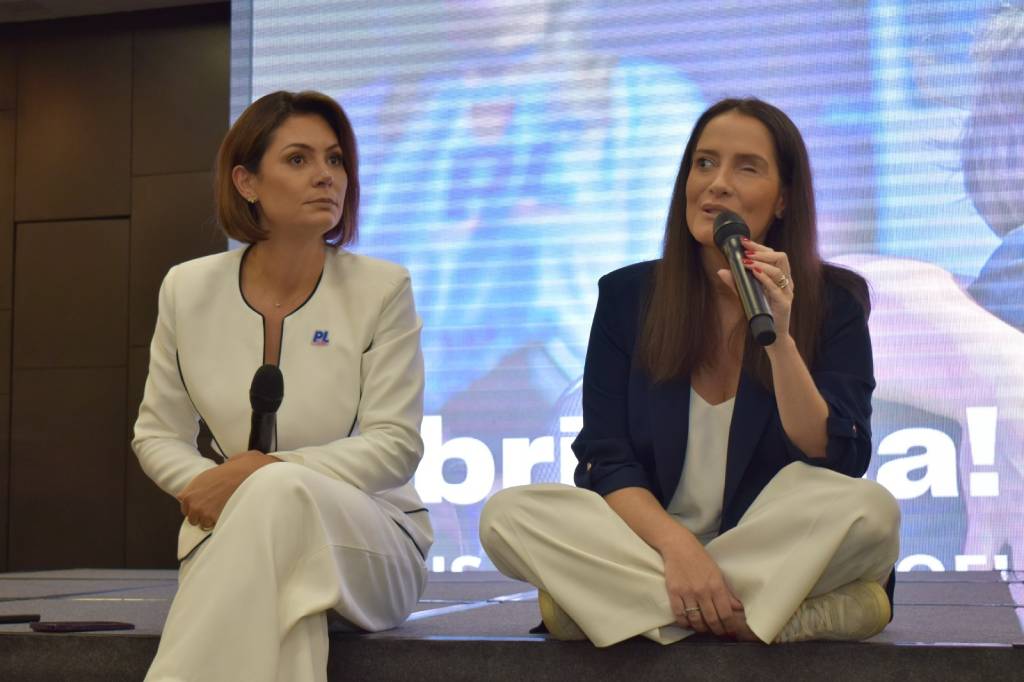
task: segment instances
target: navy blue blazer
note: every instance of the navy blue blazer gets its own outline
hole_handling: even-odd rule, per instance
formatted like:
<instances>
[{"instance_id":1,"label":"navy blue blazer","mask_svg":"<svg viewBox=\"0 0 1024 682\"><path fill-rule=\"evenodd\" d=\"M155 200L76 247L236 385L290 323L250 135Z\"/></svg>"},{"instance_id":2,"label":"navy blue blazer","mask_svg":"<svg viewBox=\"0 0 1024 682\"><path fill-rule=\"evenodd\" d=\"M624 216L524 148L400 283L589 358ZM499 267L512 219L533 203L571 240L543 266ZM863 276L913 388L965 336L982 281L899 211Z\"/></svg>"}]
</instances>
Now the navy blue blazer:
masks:
<instances>
[{"instance_id":1,"label":"navy blue blazer","mask_svg":"<svg viewBox=\"0 0 1024 682\"><path fill-rule=\"evenodd\" d=\"M643 306L652 282L655 260L628 266L600 278L598 300L587 352L583 383L583 427L572 447L579 461L575 474L576 485L605 495L628 486L649 489L665 508L671 500L681 476L687 446L690 387L689 379L654 385L640 366L636 353ZM826 458L809 458L785 435L773 393L765 389L752 375L742 371L730 428L720 533L731 529L774 475L793 461L802 461L858 478L866 472L872 450L870 429L871 397L875 385L866 311L849 291L833 282L826 272L825 303L827 307L819 356L810 371L816 386L828 405Z\"/></svg>"}]
</instances>

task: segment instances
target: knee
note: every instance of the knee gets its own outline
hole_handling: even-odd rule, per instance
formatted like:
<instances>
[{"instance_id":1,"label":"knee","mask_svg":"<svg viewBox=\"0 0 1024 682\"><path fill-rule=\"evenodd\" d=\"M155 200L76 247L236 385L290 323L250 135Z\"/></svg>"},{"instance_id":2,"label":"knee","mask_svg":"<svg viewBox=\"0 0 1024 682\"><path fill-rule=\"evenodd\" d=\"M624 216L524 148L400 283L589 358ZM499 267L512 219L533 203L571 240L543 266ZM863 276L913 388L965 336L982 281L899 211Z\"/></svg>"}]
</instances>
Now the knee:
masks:
<instances>
[{"instance_id":1,"label":"knee","mask_svg":"<svg viewBox=\"0 0 1024 682\"><path fill-rule=\"evenodd\" d=\"M305 469L300 465L288 462L276 462L261 467L252 473L245 481L243 485L250 488L257 489L263 493L273 494L277 491L286 490L292 490L302 487L302 477Z\"/></svg>"},{"instance_id":2,"label":"knee","mask_svg":"<svg viewBox=\"0 0 1024 682\"><path fill-rule=\"evenodd\" d=\"M496 533L514 523L519 518L522 505L523 491L528 487L522 486L501 490L491 496L485 504L479 519L479 534L481 542L486 549L490 539Z\"/></svg>"},{"instance_id":3,"label":"knee","mask_svg":"<svg viewBox=\"0 0 1024 682\"><path fill-rule=\"evenodd\" d=\"M545 501L550 498L552 491L568 487L555 484L533 484L504 489L492 495L486 503L479 519L479 533L481 542L485 549L494 538L525 524L529 525L537 514L538 509L542 509L546 506Z\"/></svg>"},{"instance_id":4,"label":"knee","mask_svg":"<svg viewBox=\"0 0 1024 682\"><path fill-rule=\"evenodd\" d=\"M851 502L855 507L857 515L856 531L863 541L870 544L898 544L901 518L901 513L897 501L887 489L874 481L858 480L856 489L851 495Z\"/></svg>"},{"instance_id":5,"label":"knee","mask_svg":"<svg viewBox=\"0 0 1024 682\"><path fill-rule=\"evenodd\" d=\"M592 495L604 505L600 497L593 493L562 484L531 484L504 489L491 496L485 505L479 520L479 533L481 542L485 549L498 538L511 532L533 532L540 528L550 529L553 525L557 525L568 506L577 507L590 500L587 496Z\"/></svg>"},{"instance_id":6,"label":"knee","mask_svg":"<svg viewBox=\"0 0 1024 682\"><path fill-rule=\"evenodd\" d=\"M233 502L235 506L251 507L253 510L273 514L280 513L282 504L291 505L294 501L308 498L305 478L309 470L297 464L286 462L278 462L261 467L247 477L231 497L229 504Z\"/></svg>"}]
</instances>

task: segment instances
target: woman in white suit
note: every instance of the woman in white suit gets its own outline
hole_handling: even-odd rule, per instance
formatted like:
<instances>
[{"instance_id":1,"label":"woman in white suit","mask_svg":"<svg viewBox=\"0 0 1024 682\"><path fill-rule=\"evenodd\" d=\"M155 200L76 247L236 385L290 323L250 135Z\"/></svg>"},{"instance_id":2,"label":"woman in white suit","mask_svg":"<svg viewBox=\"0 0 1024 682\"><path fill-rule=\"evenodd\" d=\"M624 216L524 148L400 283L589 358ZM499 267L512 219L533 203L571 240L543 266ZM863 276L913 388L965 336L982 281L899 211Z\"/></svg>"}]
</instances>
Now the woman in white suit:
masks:
<instances>
[{"instance_id":1,"label":"woman in white suit","mask_svg":"<svg viewBox=\"0 0 1024 682\"><path fill-rule=\"evenodd\" d=\"M144 470L161 488L178 499L185 518L179 538L180 582L148 680L326 680L328 610L357 628L372 631L395 627L408 616L423 590L432 531L426 511L410 482L424 449L418 432L422 417L423 375L420 330L407 271L398 265L354 254L341 248L355 238L359 194L356 144L350 123L338 103L320 93L275 92L255 101L232 126L219 151L216 170L217 210L225 232L249 247L186 262L171 269L162 285L147 382L132 444ZM286 392L277 414L276 446L269 453L247 449L251 411L248 392L255 370L266 363L280 367ZM199 419L206 421L223 462L203 458L195 447Z\"/></svg>"}]
</instances>

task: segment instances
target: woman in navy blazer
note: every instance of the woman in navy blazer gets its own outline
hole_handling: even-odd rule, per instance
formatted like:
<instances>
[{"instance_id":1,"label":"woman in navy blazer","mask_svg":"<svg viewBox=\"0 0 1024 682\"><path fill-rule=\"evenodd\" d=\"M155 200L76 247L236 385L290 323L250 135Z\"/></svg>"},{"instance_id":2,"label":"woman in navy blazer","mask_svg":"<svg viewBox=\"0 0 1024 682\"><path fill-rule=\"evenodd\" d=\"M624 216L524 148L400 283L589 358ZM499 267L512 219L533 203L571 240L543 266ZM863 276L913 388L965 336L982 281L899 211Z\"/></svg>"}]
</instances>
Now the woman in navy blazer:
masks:
<instances>
[{"instance_id":1,"label":"woman in navy blazer","mask_svg":"<svg viewBox=\"0 0 1024 682\"><path fill-rule=\"evenodd\" d=\"M537 585L544 626L559 639L588 638L600 647L640 634L666 644L698 632L767 643L822 639L863 639L879 632L891 618L891 576L898 549L899 510L893 497L877 483L862 480L871 454L870 415L874 382L868 326L869 303L866 282L854 273L823 263L818 255L810 165L800 132L782 111L757 99L719 101L700 117L686 147L669 212L663 259L628 266L601 278L583 380L583 427L572 448L579 459L576 486L542 485L511 488L493 496L480 522L481 540L502 572ZM751 229L743 264L764 290L774 317L778 339L764 349L751 341L730 271L713 238L713 219L723 211L737 212Z\"/></svg>"}]
</instances>

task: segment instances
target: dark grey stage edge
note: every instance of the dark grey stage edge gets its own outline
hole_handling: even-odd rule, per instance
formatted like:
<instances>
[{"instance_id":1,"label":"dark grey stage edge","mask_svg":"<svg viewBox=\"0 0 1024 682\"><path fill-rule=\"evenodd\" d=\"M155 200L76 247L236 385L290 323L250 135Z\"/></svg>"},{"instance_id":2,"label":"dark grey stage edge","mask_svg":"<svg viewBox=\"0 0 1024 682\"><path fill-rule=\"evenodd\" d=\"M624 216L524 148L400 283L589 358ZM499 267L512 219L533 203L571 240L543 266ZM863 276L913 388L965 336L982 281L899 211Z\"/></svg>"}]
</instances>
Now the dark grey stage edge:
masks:
<instances>
[{"instance_id":1,"label":"dark grey stage edge","mask_svg":"<svg viewBox=\"0 0 1024 682\"><path fill-rule=\"evenodd\" d=\"M409 622L397 630L369 635L332 631L328 679L334 680L560 680L592 679L609 680L823 680L827 682L879 680L1024 680L1024 585L1020 573L908 574L897 584L897 616L887 630L867 643L809 643L772 647L694 639L664 648L640 638L603 650L584 642L558 642L527 632L538 620L534 591L528 586L493 573L436 574ZM176 583L174 571L77 570L0 575L0 614L38 613L46 620L125 620L136 624L132 632L62 635L32 633L27 625L0 625L0 680L6 682L139 681L152 658Z\"/></svg>"}]
</instances>

